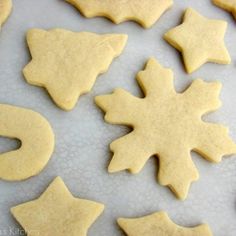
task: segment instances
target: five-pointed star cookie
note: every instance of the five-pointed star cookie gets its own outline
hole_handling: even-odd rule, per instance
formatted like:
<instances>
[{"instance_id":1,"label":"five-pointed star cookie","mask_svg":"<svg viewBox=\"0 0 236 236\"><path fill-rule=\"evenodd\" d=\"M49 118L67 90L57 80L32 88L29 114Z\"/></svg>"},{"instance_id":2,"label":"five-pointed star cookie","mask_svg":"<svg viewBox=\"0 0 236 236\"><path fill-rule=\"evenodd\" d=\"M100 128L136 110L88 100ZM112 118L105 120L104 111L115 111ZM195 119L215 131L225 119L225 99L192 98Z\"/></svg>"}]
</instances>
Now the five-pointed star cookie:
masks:
<instances>
[{"instance_id":1,"label":"five-pointed star cookie","mask_svg":"<svg viewBox=\"0 0 236 236\"><path fill-rule=\"evenodd\" d=\"M236 20L236 0L212 0L213 3L218 6L226 10L227 11L232 13Z\"/></svg>"},{"instance_id":2,"label":"five-pointed star cookie","mask_svg":"<svg viewBox=\"0 0 236 236\"><path fill-rule=\"evenodd\" d=\"M196 70L200 67L207 62L211 62L223 64L229 64L231 60L228 52L225 46L224 41L224 37L227 26L227 22L220 20L211 20L204 17L194 10L188 7L184 15L183 23L180 25L168 31L164 36L165 40L166 40L174 47L182 53L186 69L189 74Z\"/></svg>"},{"instance_id":3,"label":"five-pointed star cookie","mask_svg":"<svg viewBox=\"0 0 236 236\"><path fill-rule=\"evenodd\" d=\"M106 17L110 19L117 24L128 20L132 20L137 22L144 27L147 28L151 27L160 17L164 12L172 6L173 2L172 0L134 0L130 1L124 0L65 0L70 3L79 9L83 15L89 18L97 16L102 16Z\"/></svg>"},{"instance_id":4,"label":"five-pointed star cookie","mask_svg":"<svg viewBox=\"0 0 236 236\"><path fill-rule=\"evenodd\" d=\"M119 34L106 34L102 35L86 32L77 33L60 29L56 29L48 31L37 29L31 29L27 35L27 40L32 56L32 60L23 70L24 75L28 83L46 88L56 104L64 110L71 110L75 105L80 95L89 92L94 84L98 75L107 71L113 59L121 54L127 41L127 35Z\"/></svg>"},{"instance_id":5,"label":"five-pointed star cookie","mask_svg":"<svg viewBox=\"0 0 236 236\"><path fill-rule=\"evenodd\" d=\"M118 223L121 228L126 232L127 236L212 236L211 230L207 224L203 224L196 227L190 228L186 228L178 225L172 222L171 220L165 212L159 212L143 217L134 219L130 219L122 218L118 219Z\"/></svg>"},{"instance_id":6,"label":"five-pointed star cookie","mask_svg":"<svg viewBox=\"0 0 236 236\"><path fill-rule=\"evenodd\" d=\"M10 14L11 13L12 5L12 0L0 0L0 28L1 26L6 20Z\"/></svg>"},{"instance_id":7,"label":"five-pointed star cookie","mask_svg":"<svg viewBox=\"0 0 236 236\"><path fill-rule=\"evenodd\" d=\"M25 230L29 236L86 236L88 229L102 212L104 208L102 204L86 200L73 197L65 185L60 177L57 177L50 185L46 191L41 195L39 199L16 206L11 209L12 214Z\"/></svg>"},{"instance_id":8,"label":"five-pointed star cookie","mask_svg":"<svg viewBox=\"0 0 236 236\"><path fill-rule=\"evenodd\" d=\"M150 157L155 155L159 157L159 181L162 185L170 187L180 199L185 199L187 195L191 182L198 180L198 172L191 158L191 149L202 155L206 159L213 162L221 162L222 156L236 153L236 145L231 139L228 134L228 129L221 125L202 121L201 117L205 114L218 108L221 104L218 98L220 91L222 85L218 82L207 83L199 79L195 80L187 90L181 94L176 92L173 85L173 74L171 70L164 68L153 59L148 61L145 70L138 73L137 79L145 95L142 99L134 96L122 89L116 89L113 94L98 96L95 100L98 106L106 112L105 119L108 123L126 125L133 127L133 131L127 135L111 143L110 147L114 155L109 166L109 172L115 172L128 169L133 173L139 173Z\"/></svg>"}]
</instances>

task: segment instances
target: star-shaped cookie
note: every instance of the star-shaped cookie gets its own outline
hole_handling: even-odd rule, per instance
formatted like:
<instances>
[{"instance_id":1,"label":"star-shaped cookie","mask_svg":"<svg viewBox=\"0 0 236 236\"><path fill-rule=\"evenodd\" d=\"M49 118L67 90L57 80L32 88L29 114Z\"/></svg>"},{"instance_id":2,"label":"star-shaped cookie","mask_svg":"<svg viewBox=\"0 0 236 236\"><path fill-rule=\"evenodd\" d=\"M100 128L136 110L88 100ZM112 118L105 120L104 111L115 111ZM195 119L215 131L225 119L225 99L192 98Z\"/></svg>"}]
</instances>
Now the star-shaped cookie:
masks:
<instances>
[{"instance_id":1,"label":"star-shaped cookie","mask_svg":"<svg viewBox=\"0 0 236 236\"><path fill-rule=\"evenodd\" d=\"M212 0L213 3L218 6L226 10L227 11L232 13L236 20L236 0Z\"/></svg>"},{"instance_id":2,"label":"star-shaped cookie","mask_svg":"<svg viewBox=\"0 0 236 236\"><path fill-rule=\"evenodd\" d=\"M60 177L57 177L50 185L44 193L36 200L22 204L12 208L11 211L15 218L23 227L29 236L86 236L88 229L102 212L104 208L102 204L86 200L73 197Z\"/></svg>"},{"instance_id":3,"label":"star-shaped cookie","mask_svg":"<svg viewBox=\"0 0 236 236\"><path fill-rule=\"evenodd\" d=\"M226 30L227 26L227 22L220 20L214 20L208 19L200 14L196 11L194 9L188 8L184 15L183 23L180 25L168 31L164 36L165 40L182 53L185 66L188 73L192 73L200 67L207 62L212 62L222 64L229 64L231 61L230 56L225 46L224 41L224 37Z\"/></svg>"},{"instance_id":4,"label":"star-shaped cookie","mask_svg":"<svg viewBox=\"0 0 236 236\"><path fill-rule=\"evenodd\" d=\"M57 105L64 110L72 110L81 94L88 93L92 88L98 75L107 71L114 58L121 54L126 44L127 39L127 35L121 34L108 34L100 35L88 32L73 32L61 29L55 29L47 31L39 29L32 29L27 34L27 40L32 57L32 61L24 68L23 73L28 83L41 87L45 87Z\"/></svg>"},{"instance_id":5,"label":"star-shaped cookie","mask_svg":"<svg viewBox=\"0 0 236 236\"><path fill-rule=\"evenodd\" d=\"M1 26L6 20L10 14L11 13L12 5L12 0L0 0L0 28Z\"/></svg>"},{"instance_id":6,"label":"star-shaped cookie","mask_svg":"<svg viewBox=\"0 0 236 236\"><path fill-rule=\"evenodd\" d=\"M80 10L80 11L84 16L89 18L97 16L103 16L108 18L117 24L129 20L135 21L141 25L145 28L151 27L160 17L164 12L172 6L173 2L172 0L133 0L129 1L125 0L65 0L70 3Z\"/></svg>"},{"instance_id":7,"label":"star-shaped cookie","mask_svg":"<svg viewBox=\"0 0 236 236\"><path fill-rule=\"evenodd\" d=\"M130 219L122 218L118 219L118 223L121 228L126 232L127 236L212 236L211 230L207 224L203 224L196 227L188 228L180 226L172 222L171 220L165 212L159 212L143 217L134 219Z\"/></svg>"}]
</instances>

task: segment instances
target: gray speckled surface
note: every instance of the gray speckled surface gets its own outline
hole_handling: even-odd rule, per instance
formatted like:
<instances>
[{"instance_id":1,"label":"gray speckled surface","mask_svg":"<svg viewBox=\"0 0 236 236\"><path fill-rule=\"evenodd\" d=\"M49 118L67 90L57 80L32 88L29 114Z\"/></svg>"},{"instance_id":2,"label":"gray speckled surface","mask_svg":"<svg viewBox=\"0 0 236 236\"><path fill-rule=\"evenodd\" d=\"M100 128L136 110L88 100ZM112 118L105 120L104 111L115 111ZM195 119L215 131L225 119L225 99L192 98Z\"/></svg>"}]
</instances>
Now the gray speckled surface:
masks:
<instances>
[{"instance_id":1,"label":"gray speckled surface","mask_svg":"<svg viewBox=\"0 0 236 236\"><path fill-rule=\"evenodd\" d=\"M173 68L175 75L175 84L178 91L183 90L195 78L199 77L209 81L218 80L223 83L221 98L224 104L220 110L210 115L206 119L210 121L220 122L230 127L231 135L236 142L236 24L231 15L211 4L210 0L175 0L175 5L150 30L145 30L138 25L131 22L115 25L103 18L84 19L78 11L62 0L14 0L14 11L0 33L0 102L30 108L43 114L51 123L56 136L56 145L54 154L47 166L39 175L28 180L17 183L0 181L0 229L1 235L10 235L9 228L13 229L14 235L20 235L16 230L20 227L9 213L9 208L20 203L34 199L42 193L55 176L61 176L73 194L80 197L103 202L106 206L105 212L90 229L89 235L104 236L116 236L123 235L115 223L117 217L133 217L145 215L160 210L165 210L175 222L187 226L208 222L213 230L215 236L236 236L236 161L234 157L227 158L218 165L211 164L193 153L193 159L200 173L200 180L192 185L187 201L182 202L176 199L169 189L159 185L156 180L158 162L154 158L150 159L141 173L135 176L125 172L110 175L105 171L111 157L108 147L110 142L128 132L128 128L109 125L103 122L103 113L94 105L93 97L99 94L110 93L115 87L122 87L137 95L141 93L134 79L135 75L143 66L146 60L151 56L156 57L162 65ZM47 29L57 27L78 31L90 31L100 33L120 32L129 34L129 40L125 51L118 59L114 60L108 72L99 77L93 89L89 94L82 96L74 110L70 112L65 112L56 107L44 89L28 85L23 78L21 71L30 59L25 40L25 33L32 27ZM204 15L213 18L223 19L229 22L225 41L232 58L232 64L227 66L221 65L207 64L192 75L187 75L183 69L182 62L177 51L166 43L162 38L163 33L180 22L183 10L190 5ZM0 138L0 151L15 147L16 143Z\"/></svg>"}]
</instances>

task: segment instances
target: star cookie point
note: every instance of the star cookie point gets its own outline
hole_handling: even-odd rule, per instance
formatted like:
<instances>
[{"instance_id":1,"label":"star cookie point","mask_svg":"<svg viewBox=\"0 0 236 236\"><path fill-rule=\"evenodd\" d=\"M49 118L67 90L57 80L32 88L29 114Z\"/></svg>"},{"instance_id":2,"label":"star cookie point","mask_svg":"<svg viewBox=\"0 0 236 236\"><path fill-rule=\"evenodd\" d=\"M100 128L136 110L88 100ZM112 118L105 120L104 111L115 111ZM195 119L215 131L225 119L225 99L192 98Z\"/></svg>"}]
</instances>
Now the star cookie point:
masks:
<instances>
[{"instance_id":1,"label":"star cookie point","mask_svg":"<svg viewBox=\"0 0 236 236\"><path fill-rule=\"evenodd\" d=\"M60 177L54 178L54 180L43 194L37 199L17 206L12 208L11 212L16 219L30 236L44 235L45 236L55 236L53 235L62 236L66 235L77 236L86 236L89 228L103 211L105 206L99 203L73 197L73 196L69 191Z\"/></svg>"},{"instance_id":2,"label":"star cookie point","mask_svg":"<svg viewBox=\"0 0 236 236\"><path fill-rule=\"evenodd\" d=\"M198 12L191 8L188 8L184 14L183 23L176 27L170 30L164 34L164 38L167 42L178 50L182 53L183 59L185 66L187 72L190 73L194 72L204 64L210 62L221 64L230 64L231 60L230 56L226 47L224 43L224 37L226 30L227 26L227 22L220 20L215 20L209 19L199 14Z\"/></svg>"}]
</instances>

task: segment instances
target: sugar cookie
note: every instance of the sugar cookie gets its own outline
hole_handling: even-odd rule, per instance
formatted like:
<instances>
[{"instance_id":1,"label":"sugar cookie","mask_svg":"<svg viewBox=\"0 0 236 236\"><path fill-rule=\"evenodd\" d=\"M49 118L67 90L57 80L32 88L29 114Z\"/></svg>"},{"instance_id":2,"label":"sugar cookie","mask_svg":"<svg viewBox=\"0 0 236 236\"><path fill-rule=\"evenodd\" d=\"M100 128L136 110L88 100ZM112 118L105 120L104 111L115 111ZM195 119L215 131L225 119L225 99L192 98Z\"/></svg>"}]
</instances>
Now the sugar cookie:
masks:
<instances>
[{"instance_id":1,"label":"sugar cookie","mask_svg":"<svg viewBox=\"0 0 236 236\"><path fill-rule=\"evenodd\" d=\"M122 218L118 219L118 223L121 228L126 232L127 236L212 236L212 232L207 224L203 224L196 227L188 228L180 226L172 222L171 220L165 212L159 212L143 217L134 219L130 219Z\"/></svg>"},{"instance_id":2,"label":"sugar cookie","mask_svg":"<svg viewBox=\"0 0 236 236\"><path fill-rule=\"evenodd\" d=\"M104 209L104 205L91 201L73 197L60 177L57 177L50 185L44 193L37 199L17 206L12 208L11 211L15 218L20 223L27 233L27 235L34 236L86 236L89 228L103 211Z\"/></svg>"},{"instance_id":3,"label":"sugar cookie","mask_svg":"<svg viewBox=\"0 0 236 236\"><path fill-rule=\"evenodd\" d=\"M21 142L21 146L19 149L0 154L0 179L10 180L11 181L22 180L28 178L37 174L43 169L49 160L53 151L54 147L54 135L51 127L47 120L42 116L34 111L18 107L8 105L4 104L0 104L0 135L5 137L12 138L18 138Z\"/></svg>"},{"instance_id":4,"label":"sugar cookie","mask_svg":"<svg viewBox=\"0 0 236 236\"><path fill-rule=\"evenodd\" d=\"M153 59L149 59L145 70L138 73L137 79L145 95L142 99L134 96L122 89L117 89L113 94L109 95L98 96L95 100L98 106L106 112L105 119L108 123L127 125L132 127L133 131L127 135L113 142L110 147L114 155L109 166L109 172L115 172L127 169L132 173L139 173L149 158L154 155L158 156L160 164L159 171L159 180L160 184L170 187L180 199L186 199L190 184L198 179L198 172L191 158L190 151L194 150L208 160L214 162L220 162L222 156L236 153L236 144L232 141L228 135L228 129L221 125L204 122L200 119L204 114L219 108L220 104L218 97L222 85L218 82L207 83L199 79L195 80L192 84L185 92L180 94L175 91L173 84L173 74L171 70L164 68Z\"/></svg>"},{"instance_id":5,"label":"sugar cookie","mask_svg":"<svg viewBox=\"0 0 236 236\"><path fill-rule=\"evenodd\" d=\"M227 11L232 13L236 20L236 0L212 0L213 3L219 7L221 7L221 8L226 10Z\"/></svg>"},{"instance_id":6,"label":"sugar cookie","mask_svg":"<svg viewBox=\"0 0 236 236\"><path fill-rule=\"evenodd\" d=\"M80 10L80 11L84 16L89 18L97 16L103 16L108 18L117 24L128 20L132 20L137 22L144 27L147 28L151 27L161 16L162 14L172 6L173 2L172 0L144 0L146 1L138 0L127 1L125 0L65 0L70 3Z\"/></svg>"},{"instance_id":7,"label":"sugar cookie","mask_svg":"<svg viewBox=\"0 0 236 236\"><path fill-rule=\"evenodd\" d=\"M10 14L12 9L12 0L0 0L0 28L1 26L6 20Z\"/></svg>"},{"instance_id":8,"label":"sugar cookie","mask_svg":"<svg viewBox=\"0 0 236 236\"><path fill-rule=\"evenodd\" d=\"M184 15L183 23L180 25L170 30L164 35L164 39L168 42L174 47L182 53L185 66L188 73L192 73L200 67L207 62L212 62L222 64L229 64L231 61L230 56L225 46L224 41L224 37L226 30L227 26L227 22L220 20L210 20L205 17L201 15L196 11L188 7Z\"/></svg>"},{"instance_id":9,"label":"sugar cookie","mask_svg":"<svg viewBox=\"0 0 236 236\"><path fill-rule=\"evenodd\" d=\"M27 35L27 40L33 60L24 68L23 72L28 83L46 88L56 104L63 109L70 110L74 107L80 95L89 92L94 84L98 74L106 72L113 59L121 54L125 45L127 40L127 36L122 34L112 34L98 35L93 33L85 32L77 33L60 29L56 29L48 31L37 29L31 29Z\"/></svg>"}]
</instances>

